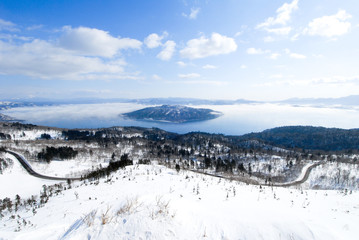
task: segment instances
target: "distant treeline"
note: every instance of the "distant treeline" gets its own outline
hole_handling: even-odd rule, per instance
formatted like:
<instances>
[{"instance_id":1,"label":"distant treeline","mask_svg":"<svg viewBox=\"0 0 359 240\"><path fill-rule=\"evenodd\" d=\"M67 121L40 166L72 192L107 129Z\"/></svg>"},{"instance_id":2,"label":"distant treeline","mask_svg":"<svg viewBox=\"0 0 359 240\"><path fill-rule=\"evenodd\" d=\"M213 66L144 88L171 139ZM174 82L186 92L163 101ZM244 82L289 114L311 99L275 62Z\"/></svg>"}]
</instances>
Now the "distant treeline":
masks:
<instances>
[{"instance_id":1,"label":"distant treeline","mask_svg":"<svg viewBox=\"0 0 359 240\"><path fill-rule=\"evenodd\" d=\"M210 148L217 144L227 146L233 150L271 151L277 147L288 149L293 149L307 151L333 152L354 153L359 152L359 129L352 129L348 130L335 128L330 128L306 126L290 126L270 129L262 132L246 134L241 136L228 136L221 134L212 134L200 132L192 132L185 134L180 134L168 132L155 128L125 127L117 127L89 130L63 130L62 135L66 141L78 141L95 142L104 147L124 141L136 141L141 139L146 142L150 146L154 146L164 144L181 146L181 156L188 155L189 148L194 149L198 146L204 146ZM3 123L3 127L9 127L21 130L28 130L35 129L36 125L16 123ZM0 133L0 139L5 140L11 139L11 134ZM51 139L50 135L43 133L40 138L45 139Z\"/></svg>"},{"instance_id":2,"label":"distant treeline","mask_svg":"<svg viewBox=\"0 0 359 240\"><path fill-rule=\"evenodd\" d=\"M48 162L56 158L59 159L63 160L64 159L70 159L76 157L76 156L78 153L78 151L76 151L71 147L61 147L57 148L53 147L46 147L46 149L44 149L40 152L38 154L38 159L41 160Z\"/></svg>"},{"instance_id":3,"label":"distant treeline","mask_svg":"<svg viewBox=\"0 0 359 240\"><path fill-rule=\"evenodd\" d=\"M116 161L115 160L111 161L107 167L105 168L101 168L91 172L84 177L86 179L98 179L102 177L109 176L111 172L117 171L119 168L123 168L126 166L133 165L133 161L130 159L129 158L128 154L125 154L120 157L120 160Z\"/></svg>"},{"instance_id":4,"label":"distant treeline","mask_svg":"<svg viewBox=\"0 0 359 240\"><path fill-rule=\"evenodd\" d=\"M11 139L11 135L0 132L0 139L3 140Z\"/></svg>"},{"instance_id":5,"label":"distant treeline","mask_svg":"<svg viewBox=\"0 0 359 240\"><path fill-rule=\"evenodd\" d=\"M359 151L359 129L352 129L348 130L335 128L330 128L306 126L290 126L288 127L280 127L271 129L258 133L247 134L240 137L242 139L256 139L261 140L269 144L281 146L285 148L312 150L335 151Z\"/></svg>"}]
</instances>

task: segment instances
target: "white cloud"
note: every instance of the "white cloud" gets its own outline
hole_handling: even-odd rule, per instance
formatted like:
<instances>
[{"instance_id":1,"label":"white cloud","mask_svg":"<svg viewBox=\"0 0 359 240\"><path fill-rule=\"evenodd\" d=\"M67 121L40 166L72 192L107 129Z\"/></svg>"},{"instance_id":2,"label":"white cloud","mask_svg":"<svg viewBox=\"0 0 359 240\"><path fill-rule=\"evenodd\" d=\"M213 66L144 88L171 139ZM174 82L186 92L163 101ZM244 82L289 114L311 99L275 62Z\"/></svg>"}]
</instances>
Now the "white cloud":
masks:
<instances>
[{"instance_id":1,"label":"white cloud","mask_svg":"<svg viewBox=\"0 0 359 240\"><path fill-rule=\"evenodd\" d=\"M182 81L180 82L184 84L199 85L208 85L219 86L223 86L229 84L226 82L217 81L205 80L192 80L188 81Z\"/></svg>"},{"instance_id":2,"label":"white cloud","mask_svg":"<svg viewBox=\"0 0 359 240\"><path fill-rule=\"evenodd\" d=\"M101 30L82 27L74 29L70 27L64 27L62 36L58 39L48 41L37 39L17 39L22 41L13 42L11 37L11 39L0 40L0 74L7 75L22 75L36 78L47 79L75 80L94 79L98 80L105 79L139 79L138 73L127 73L124 68L126 64L125 60L119 56L120 50L128 48L140 48L141 42L133 39L123 38L114 38L106 32Z\"/></svg>"},{"instance_id":3,"label":"white cloud","mask_svg":"<svg viewBox=\"0 0 359 240\"><path fill-rule=\"evenodd\" d=\"M302 54L296 53L291 52L289 49L284 49L285 53L289 55L290 58L299 59L306 59L306 56Z\"/></svg>"},{"instance_id":4,"label":"white cloud","mask_svg":"<svg viewBox=\"0 0 359 240\"><path fill-rule=\"evenodd\" d=\"M178 77L181 78L188 79L199 78L200 76L200 74L196 73L190 73L188 74L179 74Z\"/></svg>"},{"instance_id":5,"label":"white cloud","mask_svg":"<svg viewBox=\"0 0 359 240\"><path fill-rule=\"evenodd\" d=\"M296 33L295 35L291 37L291 41L295 41L299 39L298 38L300 35L300 33Z\"/></svg>"},{"instance_id":6,"label":"white cloud","mask_svg":"<svg viewBox=\"0 0 359 240\"><path fill-rule=\"evenodd\" d=\"M268 78L273 79L279 79L283 78L283 75L281 74L276 74L272 75Z\"/></svg>"},{"instance_id":7,"label":"white cloud","mask_svg":"<svg viewBox=\"0 0 359 240\"><path fill-rule=\"evenodd\" d=\"M157 33L153 33L147 36L144 40L145 45L149 48L156 48L162 45L161 41L166 37L167 37L168 33L166 32L164 32L160 37Z\"/></svg>"},{"instance_id":8,"label":"white cloud","mask_svg":"<svg viewBox=\"0 0 359 240\"><path fill-rule=\"evenodd\" d=\"M83 27L75 28L69 26L63 27L63 28L64 33L59 40L59 46L65 49L70 50L82 55L89 56L93 56L112 57L118 54L119 50L124 49L132 48L139 49L142 44L140 41L134 39L126 38L116 38L112 36L107 32L99 29Z\"/></svg>"},{"instance_id":9,"label":"white cloud","mask_svg":"<svg viewBox=\"0 0 359 240\"><path fill-rule=\"evenodd\" d=\"M157 56L158 58L162 60L167 61L171 59L175 51L176 42L169 40L163 45L163 49Z\"/></svg>"},{"instance_id":10,"label":"white cloud","mask_svg":"<svg viewBox=\"0 0 359 240\"><path fill-rule=\"evenodd\" d=\"M298 1L300 0L293 0L293 2L291 3L287 3L283 4L280 8L277 9L276 13L277 13L276 17L271 17L267 18L264 22L257 25L256 27L257 29L261 29L261 28L267 31L267 32L282 35L288 35L291 30L291 27L272 27L279 25L286 26L289 21L290 21L292 12L298 9Z\"/></svg>"},{"instance_id":11,"label":"white cloud","mask_svg":"<svg viewBox=\"0 0 359 240\"><path fill-rule=\"evenodd\" d=\"M350 30L351 26L351 23L347 20L353 17L344 10L339 10L337 14L329 16L324 16L313 20L309 23L307 28L304 30L304 34L312 35L312 36L316 35L325 37L329 37L329 38L346 34Z\"/></svg>"},{"instance_id":12,"label":"white cloud","mask_svg":"<svg viewBox=\"0 0 359 240\"><path fill-rule=\"evenodd\" d=\"M276 10L277 16L275 17L271 17L267 18L264 22L257 25L257 28L261 28L268 27L279 24L282 25L286 25L289 20L291 19L291 15L293 11L298 9L298 0L295 0L291 3L287 3L283 4L279 9L278 7L277 12Z\"/></svg>"},{"instance_id":13,"label":"white cloud","mask_svg":"<svg viewBox=\"0 0 359 240\"><path fill-rule=\"evenodd\" d=\"M177 64L178 65L181 67L184 67L188 65L182 61L178 61Z\"/></svg>"},{"instance_id":14,"label":"white cloud","mask_svg":"<svg viewBox=\"0 0 359 240\"><path fill-rule=\"evenodd\" d=\"M277 53L272 53L269 57L269 58L274 60L279 59L277 58L281 56L281 54Z\"/></svg>"},{"instance_id":15,"label":"white cloud","mask_svg":"<svg viewBox=\"0 0 359 240\"><path fill-rule=\"evenodd\" d=\"M30 41L34 39L34 38L31 37L19 36L16 34L0 34L0 39L4 39L8 41L18 40L23 41Z\"/></svg>"},{"instance_id":16,"label":"white cloud","mask_svg":"<svg viewBox=\"0 0 359 240\"><path fill-rule=\"evenodd\" d=\"M242 69L246 69L249 68L245 65L241 65L240 68Z\"/></svg>"},{"instance_id":17,"label":"white cloud","mask_svg":"<svg viewBox=\"0 0 359 240\"><path fill-rule=\"evenodd\" d=\"M288 35L290 32L292 28L290 27L283 27L279 28L267 28L266 31L270 33L273 33L279 35Z\"/></svg>"},{"instance_id":18,"label":"white cloud","mask_svg":"<svg viewBox=\"0 0 359 240\"><path fill-rule=\"evenodd\" d=\"M234 39L226 36L221 35L217 33L212 33L211 38L207 38L203 36L197 39L193 39L188 41L186 47L180 51L181 56L185 58L194 59L217 55L226 54L233 52L237 50L237 45Z\"/></svg>"},{"instance_id":19,"label":"white cloud","mask_svg":"<svg viewBox=\"0 0 359 240\"><path fill-rule=\"evenodd\" d=\"M248 48L247 50L247 54L253 55L257 55L264 54L270 52L267 50L263 50L259 48L258 49L254 48Z\"/></svg>"},{"instance_id":20,"label":"white cloud","mask_svg":"<svg viewBox=\"0 0 359 240\"><path fill-rule=\"evenodd\" d=\"M159 75L155 74L153 76L152 74L152 79L157 80L162 80L162 79Z\"/></svg>"},{"instance_id":21,"label":"white cloud","mask_svg":"<svg viewBox=\"0 0 359 240\"><path fill-rule=\"evenodd\" d=\"M271 79L279 79L283 78L283 75L281 74L275 74L268 77Z\"/></svg>"},{"instance_id":22,"label":"white cloud","mask_svg":"<svg viewBox=\"0 0 359 240\"><path fill-rule=\"evenodd\" d=\"M215 69L218 67L213 65L207 64L205 65L201 68L206 69Z\"/></svg>"},{"instance_id":23,"label":"white cloud","mask_svg":"<svg viewBox=\"0 0 359 240\"><path fill-rule=\"evenodd\" d=\"M37 30L43 28L44 25L40 24L38 25L33 25L26 28L26 30L30 31L35 30Z\"/></svg>"},{"instance_id":24,"label":"white cloud","mask_svg":"<svg viewBox=\"0 0 359 240\"><path fill-rule=\"evenodd\" d=\"M293 86L301 86L303 87L316 85L320 86L327 85L338 86L336 87L343 86L347 86L347 87L351 86L358 85L357 83L359 79L359 76L352 76L348 77L342 76L332 76L330 77L320 77L303 80L279 80L271 82L267 82L262 84L256 85L258 86L262 86L266 87L271 86L280 86L284 85Z\"/></svg>"},{"instance_id":25,"label":"white cloud","mask_svg":"<svg viewBox=\"0 0 359 240\"><path fill-rule=\"evenodd\" d=\"M229 83L225 81L221 81L203 80L183 80L179 81L166 81L166 83L175 84L180 84L197 85L206 85L219 86L223 86L228 84Z\"/></svg>"},{"instance_id":26,"label":"white cloud","mask_svg":"<svg viewBox=\"0 0 359 240\"><path fill-rule=\"evenodd\" d=\"M155 33L150 34L149 36L145 38L144 42L147 47L150 48L156 48L160 46L164 47L163 48L161 52L156 57L162 60L167 61L171 59L175 51L176 44L174 41L170 40L166 41L163 45L161 41L169 35L167 34L169 33L165 32L160 36Z\"/></svg>"},{"instance_id":27,"label":"white cloud","mask_svg":"<svg viewBox=\"0 0 359 240\"><path fill-rule=\"evenodd\" d=\"M236 37L237 37L241 35L242 33L243 32L238 32L233 36Z\"/></svg>"},{"instance_id":28,"label":"white cloud","mask_svg":"<svg viewBox=\"0 0 359 240\"><path fill-rule=\"evenodd\" d=\"M191 12L188 14L182 13L183 16L189 19L196 19L198 14L200 10L200 8L191 8Z\"/></svg>"},{"instance_id":29,"label":"white cloud","mask_svg":"<svg viewBox=\"0 0 359 240\"><path fill-rule=\"evenodd\" d=\"M0 31L4 30L14 32L14 31L18 31L20 30L16 28L16 24L12 23L12 22L1 19L0 20Z\"/></svg>"},{"instance_id":30,"label":"white cloud","mask_svg":"<svg viewBox=\"0 0 359 240\"><path fill-rule=\"evenodd\" d=\"M265 37L264 37L263 41L264 39L264 42L273 42L275 39L273 37L269 36Z\"/></svg>"},{"instance_id":31,"label":"white cloud","mask_svg":"<svg viewBox=\"0 0 359 240\"><path fill-rule=\"evenodd\" d=\"M288 55L292 58L297 59L306 59L306 56L302 54L295 53L291 53Z\"/></svg>"}]
</instances>

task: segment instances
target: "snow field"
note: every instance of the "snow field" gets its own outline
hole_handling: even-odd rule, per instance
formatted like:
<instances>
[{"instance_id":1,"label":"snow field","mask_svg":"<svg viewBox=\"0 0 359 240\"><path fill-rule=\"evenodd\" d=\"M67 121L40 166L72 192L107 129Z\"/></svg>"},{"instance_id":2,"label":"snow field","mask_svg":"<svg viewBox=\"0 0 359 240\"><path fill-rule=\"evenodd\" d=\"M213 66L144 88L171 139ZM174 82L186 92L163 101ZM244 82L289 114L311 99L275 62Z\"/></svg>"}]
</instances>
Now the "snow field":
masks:
<instances>
[{"instance_id":1,"label":"snow field","mask_svg":"<svg viewBox=\"0 0 359 240\"><path fill-rule=\"evenodd\" d=\"M24 130L20 130L12 129L11 131L7 131L7 129L3 128L5 129L2 129L3 132L11 135L13 141L14 140L35 140L40 138L42 134L46 134L50 135L52 139L63 139L61 131L50 129L40 129Z\"/></svg>"},{"instance_id":2,"label":"snow field","mask_svg":"<svg viewBox=\"0 0 359 240\"><path fill-rule=\"evenodd\" d=\"M109 163L104 161L102 162L92 161L84 159L80 159L76 159L60 161L51 161L50 163L42 162L31 162L31 165L35 171L41 174L50 176L63 177L79 177L83 176L89 172L89 171L94 170L101 167L107 167Z\"/></svg>"},{"instance_id":3,"label":"snow field","mask_svg":"<svg viewBox=\"0 0 359 240\"><path fill-rule=\"evenodd\" d=\"M39 195L41 189L43 185L51 185L57 183L58 181L47 180L36 178L28 174L24 168L20 164L16 158L13 155L6 153L4 157L9 158L14 162L12 166L4 170L3 174L0 174L0 199L7 197L14 199L17 193L22 198L28 198L32 195Z\"/></svg>"},{"instance_id":4,"label":"snow field","mask_svg":"<svg viewBox=\"0 0 359 240\"><path fill-rule=\"evenodd\" d=\"M253 186L185 171L177 172L159 165L142 165L128 167L115 173L108 179L84 183L73 183L71 189L64 191L58 196L52 197L44 207L38 209L35 217L31 211L22 210L18 214L34 223L34 227L25 227L19 232L13 232L17 224L6 216L0 221L0 235L4 239L307 239L356 239L359 233L356 224L359 218L358 192L348 193L333 191L321 191Z\"/></svg>"}]
</instances>

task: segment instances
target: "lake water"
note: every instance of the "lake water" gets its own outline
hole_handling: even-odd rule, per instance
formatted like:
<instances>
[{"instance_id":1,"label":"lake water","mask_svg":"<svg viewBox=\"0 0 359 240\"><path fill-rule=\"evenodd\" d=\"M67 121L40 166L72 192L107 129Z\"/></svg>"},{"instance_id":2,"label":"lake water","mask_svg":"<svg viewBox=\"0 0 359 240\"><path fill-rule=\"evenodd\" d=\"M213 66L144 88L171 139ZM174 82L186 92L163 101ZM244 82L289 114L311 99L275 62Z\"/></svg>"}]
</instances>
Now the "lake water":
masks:
<instances>
[{"instance_id":1,"label":"lake water","mask_svg":"<svg viewBox=\"0 0 359 240\"><path fill-rule=\"evenodd\" d=\"M352 128L359 128L359 108L349 108L349 109L329 107L303 107L287 105L269 104L254 104L220 105L192 106L190 107L209 108L224 113L220 118L207 121L178 124L138 121L124 119L120 114L150 106L130 103L110 103L106 104L82 104L34 107L14 108L3 111L2 113L32 124L66 128L98 128L116 126L127 126L156 127L169 131L179 133L185 133L193 131L200 131L212 133L222 133L228 135L239 135L251 132L256 132L271 128L280 126L299 125L307 125L343 128L347 129Z\"/></svg>"}]
</instances>

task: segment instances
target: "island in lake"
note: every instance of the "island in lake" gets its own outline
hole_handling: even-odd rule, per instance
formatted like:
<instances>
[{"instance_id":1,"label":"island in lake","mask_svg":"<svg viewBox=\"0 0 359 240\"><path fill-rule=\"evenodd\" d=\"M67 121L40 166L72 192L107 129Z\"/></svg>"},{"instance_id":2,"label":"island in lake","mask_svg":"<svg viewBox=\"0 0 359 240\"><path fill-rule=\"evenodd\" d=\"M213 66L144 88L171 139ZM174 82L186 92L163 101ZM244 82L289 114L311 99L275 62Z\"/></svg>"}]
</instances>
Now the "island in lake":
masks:
<instances>
[{"instance_id":1,"label":"island in lake","mask_svg":"<svg viewBox=\"0 0 359 240\"><path fill-rule=\"evenodd\" d=\"M161 106L153 107L149 107L131 112L123 114L122 115L128 118L136 120L155 121L167 122L174 123L183 123L197 121L202 121L207 120L214 119L222 115L222 113L214 110L201 108L193 108L185 106L175 105L163 105Z\"/></svg>"}]
</instances>

